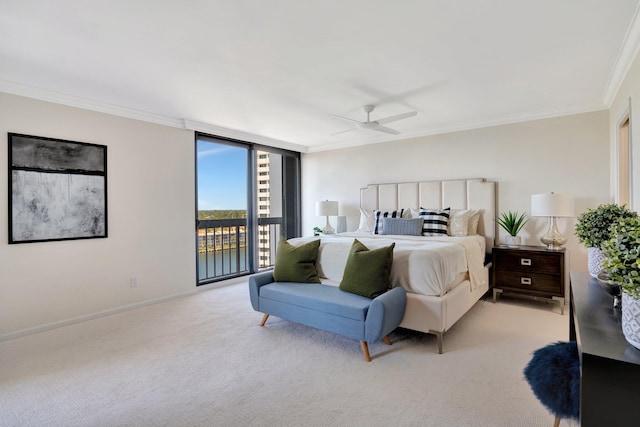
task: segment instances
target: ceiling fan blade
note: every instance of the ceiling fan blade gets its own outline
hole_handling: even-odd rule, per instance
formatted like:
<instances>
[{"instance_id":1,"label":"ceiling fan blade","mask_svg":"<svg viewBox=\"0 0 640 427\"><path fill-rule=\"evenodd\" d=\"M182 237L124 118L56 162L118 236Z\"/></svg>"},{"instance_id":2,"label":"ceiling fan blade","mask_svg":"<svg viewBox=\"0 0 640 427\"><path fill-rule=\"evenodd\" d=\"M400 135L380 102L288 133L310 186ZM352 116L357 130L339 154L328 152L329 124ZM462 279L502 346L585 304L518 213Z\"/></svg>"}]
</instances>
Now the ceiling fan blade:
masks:
<instances>
[{"instance_id":1,"label":"ceiling fan blade","mask_svg":"<svg viewBox=\"0 0 640 427\"><path fill-rule=\"evenodd\" d=\"M361 123L360 121L345 117L331 114L329 114L329 116L337 118L344 120L345 120L357 123Z\"/></svg>"},{"instance_id":2,"label":"ceiling fan blade","mask_svg":"<svg viewBox=\"0 0 640 427\"><path fill-rule=\"evenodd\" d=\"M392 116L381 119L377 119L376 121L380 124L385 124L400 120L417 115L417 111L413 111Z\"/></svg>"},{"instance_id":3,"label":"ceiling fan blade","mask_svg":"<svg viewBox=\"0 0 640 427\"><path fill-rule=\"evenodd\" d=\"M394 129L389 128L384 126L378 126L371 129L372 130L378 131L394 135L396 135L400 134L400 132Z\"/></svg>"},{"instance_id":4,"label":"ceiling fan blade","mask_svg":"<svg viewBox=\"0 0 640 427\"><path fill-rule=\"evenodd\" d=\"M349 128L345 130L340 131L335 133L330 134L330 136L334 136L340 134L352 131L358 129L357 127L352 127L354 128Z\"/></svg>"}]
</instances>

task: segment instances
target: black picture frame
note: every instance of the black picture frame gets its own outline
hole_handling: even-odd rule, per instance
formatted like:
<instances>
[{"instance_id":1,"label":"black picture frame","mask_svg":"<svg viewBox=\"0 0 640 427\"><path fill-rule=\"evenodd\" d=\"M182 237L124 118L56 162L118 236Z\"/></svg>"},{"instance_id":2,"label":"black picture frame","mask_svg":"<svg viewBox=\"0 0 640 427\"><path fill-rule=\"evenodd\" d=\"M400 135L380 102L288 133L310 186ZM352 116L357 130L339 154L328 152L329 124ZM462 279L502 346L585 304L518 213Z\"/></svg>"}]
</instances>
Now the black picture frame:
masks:
<instances>
[{"instance_id":1,"label":"black picture frame","mask_svg":"<svg viewBox=\"0 0 640 427\"><path fill-rule=\"evenodd\" d=\"M14 133L8 133L8 170L9 244L100 238L108 238L107 181L107 147L102 145Z\"/></svg>"}]
</instances>

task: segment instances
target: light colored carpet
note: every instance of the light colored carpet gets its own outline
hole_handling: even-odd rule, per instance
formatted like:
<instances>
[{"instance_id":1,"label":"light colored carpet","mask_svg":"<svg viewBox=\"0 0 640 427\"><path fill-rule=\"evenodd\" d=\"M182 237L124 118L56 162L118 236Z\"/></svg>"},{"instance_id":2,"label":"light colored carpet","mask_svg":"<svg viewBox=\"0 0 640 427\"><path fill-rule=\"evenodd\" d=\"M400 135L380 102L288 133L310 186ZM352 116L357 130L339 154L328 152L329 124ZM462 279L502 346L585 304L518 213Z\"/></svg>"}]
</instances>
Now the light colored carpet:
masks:
<instances>
[{"instance_id":1,"label":"light colored carpet","mask_svg":"<svg viewBox=\"0 0 640 427\"><path fill-rule=\"evenodd\" d=\"M262 316L251 309L246 282L153 305L0 343L0 426L427 426L551 426L554 419L532 394L521 372L535 349L555 341L568 339L568 313L561 317L558 305L504 298L496 304L482 300L445 335L443 355L438 355L434 336L400 329L392 334L393 347L378 342L369 346L374 361L366 363L356 341L271 317L264 328L257 326Z\"/></svg>"}]
</instances>

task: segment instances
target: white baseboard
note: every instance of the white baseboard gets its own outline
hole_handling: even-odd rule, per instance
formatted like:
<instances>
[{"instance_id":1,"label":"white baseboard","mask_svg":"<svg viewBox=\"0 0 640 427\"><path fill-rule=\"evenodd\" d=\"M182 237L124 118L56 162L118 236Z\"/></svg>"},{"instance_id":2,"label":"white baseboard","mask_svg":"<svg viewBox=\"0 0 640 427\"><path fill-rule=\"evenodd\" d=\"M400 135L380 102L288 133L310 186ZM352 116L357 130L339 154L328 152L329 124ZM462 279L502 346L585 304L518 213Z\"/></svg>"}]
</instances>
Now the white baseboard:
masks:
<instances>
[{"instance_id":1,"label":"white baseboard","mask_svg":"<svg viewBox=\"0 0 640 427\"><path fill-rule=\"evenodd\" d=\"M198 290L189 291L149 300L144 301L119 307L58 321L3 334L0 334L0 342L36 333L77 323L119 313L169 300L186 296L194 295Z\"/></svg>"}]
</instances>

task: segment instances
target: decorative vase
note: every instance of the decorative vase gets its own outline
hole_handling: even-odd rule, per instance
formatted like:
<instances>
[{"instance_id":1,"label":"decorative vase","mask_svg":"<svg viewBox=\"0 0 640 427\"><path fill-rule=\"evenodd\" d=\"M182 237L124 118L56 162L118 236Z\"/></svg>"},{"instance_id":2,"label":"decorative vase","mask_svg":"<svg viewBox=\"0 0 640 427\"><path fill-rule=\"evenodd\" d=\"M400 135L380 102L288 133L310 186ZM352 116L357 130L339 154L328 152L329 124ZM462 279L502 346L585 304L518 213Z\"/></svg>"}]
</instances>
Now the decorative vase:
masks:
<instances>
[{"instance_id":1,"label":"decorative vase","mask_svg":"<svg viewBox=\"0 0 640 427\"><path fill-rule=\"evenodd\" d=\"M599 248L589 247L588 250L588 271L592 277L597 278L599 274L603 267L602 265L605 257L602 253Z\"/></svg>"},{"instance_id":2,"label":"decorative vase","mask_svg":"<svg viewBox=\"0 0 640 427\"><path fill-rule=\"evenodd\" d=\"M640 349L640 300L637 300L630 296L626 292L622 292L622 327L623 333L627 341L633 346L638 349Z\"/></svg>"},{"instance_id":3,"label":"decorative vase","mask_svg":"<svg viewBox=\"0 0 640 427\"><path fill-rule=\"evenodd\" d=\"M515 236L507 235L505 238L505 243L510 247L516 247L520 246L521 242L521 237L519 236Z\"/></svg>"},{"instance_id":4,"label":"decorative vase","mask_svg":"<svg viewBox=\"0 0 640 427\"><path fill-rule=\"evenodd\" d=\"M602 289L614 297L613 304L613 309L621 309L622 303L621 286L613 281L610 275L607 271L603 269L598 275L597 279Z\"/></svg>"}]
</instances>

